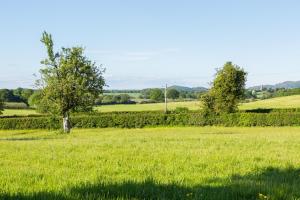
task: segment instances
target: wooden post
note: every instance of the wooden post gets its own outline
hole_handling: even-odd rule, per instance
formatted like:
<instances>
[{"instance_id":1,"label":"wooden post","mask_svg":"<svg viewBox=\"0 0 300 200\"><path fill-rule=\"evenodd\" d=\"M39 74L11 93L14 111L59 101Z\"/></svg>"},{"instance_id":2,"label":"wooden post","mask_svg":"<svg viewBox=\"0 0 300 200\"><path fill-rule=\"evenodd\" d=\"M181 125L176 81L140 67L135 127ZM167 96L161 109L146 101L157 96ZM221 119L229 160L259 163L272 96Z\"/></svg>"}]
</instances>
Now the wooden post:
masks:
<instances>
[{"instance_id":1,"label":"wooden post","mask_svg":"<svg viewBox=\"0 0 300 200\"><path fill-rule=\"evenodd\" d=\"M168 111L167 104L167 85L166 83L165 90L165 113L169 112Z\"/></svg>"}]
</instances>

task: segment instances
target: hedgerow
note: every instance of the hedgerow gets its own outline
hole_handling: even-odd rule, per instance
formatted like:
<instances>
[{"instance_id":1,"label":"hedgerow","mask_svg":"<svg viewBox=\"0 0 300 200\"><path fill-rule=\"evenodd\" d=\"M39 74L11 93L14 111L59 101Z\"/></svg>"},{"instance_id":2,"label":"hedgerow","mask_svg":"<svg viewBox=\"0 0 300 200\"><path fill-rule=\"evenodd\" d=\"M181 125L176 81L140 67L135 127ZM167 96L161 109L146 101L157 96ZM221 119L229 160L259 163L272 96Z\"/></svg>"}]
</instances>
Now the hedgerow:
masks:
<instances>
[{"instance_id":1,"label":"hedgerow","mask_svg":"<svg viewBox=\"0 0 300 200\"><path fill-rule=\"evenodd\" d=\"M89 115L78 115L71 118L73 128L105 128L109 127L130 128L138 128L156 126L208 126L212 125L219 126L300 126L300 113L290 112L254 113L250 113L244 112L214 116L212 115L205 115L201 113L192 112L186 113L172 113L166 114L159 112L137 112L129 113L131 112L124 113L121 112L117 113L108 113ZM33 117L7 118L0 118L0 129L57 129L61 128L61 119L47 116Z\"/></svg>"}]
</instances>

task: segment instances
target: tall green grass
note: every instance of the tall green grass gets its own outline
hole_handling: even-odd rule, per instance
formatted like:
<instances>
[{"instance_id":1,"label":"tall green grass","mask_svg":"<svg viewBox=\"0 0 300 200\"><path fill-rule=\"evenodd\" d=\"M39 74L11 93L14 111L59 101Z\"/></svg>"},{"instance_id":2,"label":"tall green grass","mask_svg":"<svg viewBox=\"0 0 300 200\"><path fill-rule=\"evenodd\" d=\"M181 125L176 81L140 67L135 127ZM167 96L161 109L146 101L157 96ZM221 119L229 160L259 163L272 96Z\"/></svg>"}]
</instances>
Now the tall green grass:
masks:
<instances>
[{"instance_id":1,"label":"tall green grass","mask_svg":"<svg viewBox=\"0 0 300 200\"><path fill-rule=\"evenodd\" d=\"M158 128L136 129L87 129L75 130L69 135L62 135L55 132L41 131L0 131L0 199L164 199L197 199L216 200L255 199L294 200L300 198L300 162L299 158L300 146L300 128L225 128L206 127L202 128Z\"/></svg>"}]
</instances>

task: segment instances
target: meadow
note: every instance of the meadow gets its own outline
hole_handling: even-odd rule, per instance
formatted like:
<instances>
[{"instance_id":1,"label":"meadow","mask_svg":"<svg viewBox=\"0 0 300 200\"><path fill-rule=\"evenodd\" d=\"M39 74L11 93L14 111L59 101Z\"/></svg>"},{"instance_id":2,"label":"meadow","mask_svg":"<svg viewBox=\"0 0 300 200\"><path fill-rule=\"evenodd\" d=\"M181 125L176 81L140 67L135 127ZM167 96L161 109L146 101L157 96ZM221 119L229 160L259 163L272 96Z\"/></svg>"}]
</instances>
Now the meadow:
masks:
<instances>
[{"instance_id":1,"label":"meadow","mask_svg":"<svg viewBox=\"0 0 300 200\"><path fill-rule=\"evenodd\" d=\"M289 96L273 98L264 100L260 100L248 103L243 103L238 107L242 110L262 108L300 108L300 95L292 95L294 96ZM165 105L164 103L153 103L149 104L129 104L109 105L98 106L94 109L100 112L128 111L164 111ZM200 101L188 101L184 102L168 102L168 110L173 110L178 107L186 107L190 110L199 110L201 105ZM35 110L25 109L5 109L3 112L3 116L20 115L24 115L37 114Z\"/></svg>"},{"instance_id":2,"label":"meadow","mask_svg":"<svg viewBox=\"0 0 300 200\"><path fill-rule=\"evenodd\" d=\"M248 103L241 104L240 109L248 109L267 108L300 108L300 95L291 95L293 96L288 96L272 98L263 100L256 101Z\"/></svg>"},{"instance_id":3,"label":"meadow","mask_svg":"<svg viewBox=\"0 0 300 200\"><path fill-rule=\"evenodd\" d=\"M58 134L52 131L40 130L0 131L0 199L129 199L204 199L208 200L261 199L286 199L290 200L300 199L300 162L299 158L300 146L300 127L268 128L224 128L220 127L184 128L175 128L116 129L74 129L71 135Z\"/></svg>"}]
</instances>

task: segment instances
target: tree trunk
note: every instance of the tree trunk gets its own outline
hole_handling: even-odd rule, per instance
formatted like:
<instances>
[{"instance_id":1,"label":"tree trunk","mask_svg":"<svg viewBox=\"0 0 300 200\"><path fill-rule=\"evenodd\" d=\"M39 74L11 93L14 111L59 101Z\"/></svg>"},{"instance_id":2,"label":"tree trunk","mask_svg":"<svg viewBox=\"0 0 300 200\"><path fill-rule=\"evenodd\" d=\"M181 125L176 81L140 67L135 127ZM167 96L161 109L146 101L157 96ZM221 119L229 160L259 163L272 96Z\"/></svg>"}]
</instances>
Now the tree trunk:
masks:
<instances>
[{"instance_id":1,"label":"tree trunk","mask_svg":"<svg viewBox=\"0 0 300 200\"><path fill-rule=\"evenodd\" d=\"M63 129L65 133L70 133L71 126L70 123L69 115L67 112L65 115L64 113L63 122Z\"/></svg>"}]
</instances>

